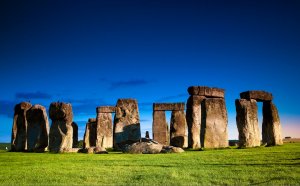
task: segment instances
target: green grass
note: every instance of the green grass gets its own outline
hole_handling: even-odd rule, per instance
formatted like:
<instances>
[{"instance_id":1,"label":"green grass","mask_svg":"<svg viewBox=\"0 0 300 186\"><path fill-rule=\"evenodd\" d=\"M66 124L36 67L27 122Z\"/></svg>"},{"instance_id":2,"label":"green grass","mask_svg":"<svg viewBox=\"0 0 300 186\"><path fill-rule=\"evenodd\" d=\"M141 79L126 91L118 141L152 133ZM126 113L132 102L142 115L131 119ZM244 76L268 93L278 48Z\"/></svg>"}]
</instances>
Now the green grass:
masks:
<instances>
[{"instance_id":1,"label":"green grass","mask_svg":"<svg viewBox=\"0 0 300 186\"><path fill-rule=\"evenodd\" d=\"M0 185L197 185L222 185L226 184L233 185L247 185L251 184L274 185L300 185L300 143L289 143L282 146L270 147L264 147L248 149L232 149L201 151L189 151L179 154L158 154L154 155L132 154L123 154L115 152L108 154L75 154L27 153L17 153L0 151Z\"/></svg>"}]
</instances>

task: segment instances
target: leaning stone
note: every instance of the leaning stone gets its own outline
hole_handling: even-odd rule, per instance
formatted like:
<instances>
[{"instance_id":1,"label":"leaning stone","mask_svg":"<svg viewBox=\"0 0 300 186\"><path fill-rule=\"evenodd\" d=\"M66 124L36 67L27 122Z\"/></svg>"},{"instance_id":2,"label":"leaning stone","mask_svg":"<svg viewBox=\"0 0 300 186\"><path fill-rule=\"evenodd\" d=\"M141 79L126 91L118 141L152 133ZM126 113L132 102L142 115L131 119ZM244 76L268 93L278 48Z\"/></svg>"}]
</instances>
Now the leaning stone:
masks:
<instances>
[{"instance_id":1,"label":"leaning stone","mask_svg":"<svg viewBox=\"0 0 300 186\"><path fill-rule=\"evenodd\" d=\"M189 133L188 139L188 143L190 148L196 149L201 148L200 138L201 120L201 105L202 101L206 98L204 96L200 96L195 95L191 96L190 96L187 101L186 118L187 123L188 127L188 135Z\"/></svg>"},{"instance_id":2,"label":"leaning stone","mask_svg":"<svg viewBox=\"0 0 300 186\"><path fill-rule=\"evenodd\" d=\"M281 125L279 115L276 106L271 102L264 102L263 105L263 116L262 133L263 143L267 145L268 146L281 145L283 144L281 132Z\"/></svg>"},{"instance_id":3,"label":"leaning stone","mask_svg":"<svg viewBox=\"0 0 300 186\"><path fill-rule=\"evenodd\" d=\"M96 120L92 118L91 117L88 121L88 124L87 122L86 127L83 140L83 148L88 148L94 146L96 146L96 128L97 128L96 124Z\"/></svg>"},{"instance_id":4,"label":"leaning stone","mask_svg":"<svg viewBox=\"0 0 300 186\"><path fill-rule=\"evenodd\" d=\"M73 115L72 108L71 104L67 103L54 102L50 104L49 112L52 123L50 130L49 139L49 150L52 152L60 152L67 151L72 148L73 140L73 127L72 129Z\"/></svg>"},{"instance_id":5,"label":"leaning stone","mask_svg":"<svg viewBox=\"0 0 300 186\"><path fill-rule=\"evenodd\" d=\"M179 110L184 110L185 106L185 103L153 103L153 110L156 111L165 111L170 110L168 111Z\"/></svg>"},{"instance_id":6,"label":"leaning stone","mask_svg":"<svg viewBox=\"0 0 300 186\"><path fill-rule=\"evenodd\" d=\"M249 101L245 99L238 99L235 101L237 117L236 115L236 122L239 133L239 146L242 147L251 147L260 146L260 135L258 123L257 111L258 111L257 107L257 103L256 101L252 99Z\"/></svg>"},{"instance_id":7,"label":"leaning stone","mask_svg":"<svg viewBox=\"0 0 300 186\"><path fill-rule=\"evenodd\" d=\"M78 148L78 125L74 122L72 122L73 134L73 148Z\"/></svg>"},{"instance_id":8,"label":"leaning stone","mask_svg":"<svg viewBox=\"0 0 300 186\"><path fill-rule=\"evenodd\" d=\"M21 102L21 103L16 105L14 109L14 114L12 131L11 146L11 151L23 151L27 150L27 125L26 112L30 109L32 105L30 103L26 102Z\"/></svg>"},{"instance_id":9,"label":"leaning stone","mask_svg":"<svg viewBox=\"0 0 300 186\"><path fill-rule=\"evenodd\" d=\"M204 100L201 110L202 110L201 135L200 133L201 145L201 147L206 148L221 148L228 147L228 133L227 124L228 126L227 112L224 99L220 98L209 98Z\"/></svg>"},{"instance_id":10,"label":"leaning stone","mask_svg":"<svg viewBox=\"0 0 300 186\"><path fill-rule=\"evenodd\" d=\"M119 99L117 102L114 123L114 148L117 149L122 149L122 146L127 144L131 144L138 141L141 137L140 123L138 107L137 101L134 99Z\"/></svg>"},{"instance_id":11,"label":"leaning stone","mask_svg":"<svg viewBox=\"0 0 300 186\"><path fill-rule=\"evenodd\" d=\"M166 122L166 118L165 111L153 111L153 124L152 128L153 134L153 139L161 144L165 145L169 145L169 134L168 123Z\"/></svg>"},{"instance_id":12,"label":"leaning stone","mask_svg":"<svg viewBox=\"0 0 300 186\"><path fill-rule=\"evenodd\" d=\"M267 101L271 101L273 98L272 94L264 91L248 91L240 93L240 94L241 99L248 99L246 100L254 99L259 102Z\"/></svg>"},{"instance_id":13,"label":"leaning stone","mask_svg":"<svg viewBox=\"0 0 300 186\"><path fill-rule=\"evenodd\" d=\"M203 96L210 98L224 98L225 92L225 90L224 89L216 88L212 88L204 86L192 86L188 88L188 92L190 95L194 95Z\"/></svg>"},{"instance_id":14,"label":"leaning stone","mask_svg":"<svg viewBox=\"0 0 300 186\"><path fill-rule=\"evenodd\" d=\"M97 107L96 112L99 113L114 113L116 109L116 107L114 106L99 106L101 107Z\"/></svg>"},{"instance_id":15,"label":"leaning stone","mask_svg":"<svg viewBox=\"0 0 300 186\"><path fill-rule=\"evenodd\" d=\"M170 145L178 147L186 147L188 146L187 131L187 125L184 111L172 111L171 115L170 132Z\"/></svg>"},{"instance_id":16,"label":"leaning stone","mask_svg":"<svg viewBox=\"0 0 300 186\"><path fill-rule=\"evenodd\" d=\"M113 135L112 118L112 114L110 113L99 113L98 111L97 115L97 119L96 122L97 126L96 131L96 147L108 148L112 148L113 146Z\"/></svg>"},{"instance_id":17,"label":"leaning stone","mask_svg":"<svg viewBox=\"0 0 300 186\"><path fill-rule=\"evenodd\" d=\"M49 125L48 119L45 107L44 107L40 105L35 105L29 109L26 114L27 121L28 125L27 130L27 150L31 152L44 152L46 147L48 146Z\"/></svg>"}]
</instances>

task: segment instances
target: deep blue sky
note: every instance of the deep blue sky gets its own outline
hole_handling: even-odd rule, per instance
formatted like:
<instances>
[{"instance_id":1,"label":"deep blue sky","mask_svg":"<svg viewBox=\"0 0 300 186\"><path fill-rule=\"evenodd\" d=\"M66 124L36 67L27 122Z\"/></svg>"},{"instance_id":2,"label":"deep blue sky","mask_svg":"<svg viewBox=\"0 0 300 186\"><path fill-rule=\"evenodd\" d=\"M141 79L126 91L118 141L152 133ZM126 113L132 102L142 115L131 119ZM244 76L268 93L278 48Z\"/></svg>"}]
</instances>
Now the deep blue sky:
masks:
<instances>
[{"instance_id":1,"label":"deep blue sky","mask_svg":"<svg viewBox=\"0 0 300 186\"><path fill-rule=\"evenodd\" d=\"M0 87L0 141L10 142L13 111L13 107L17 102L30 100L33 104L40 103L48 108L51 101L66 101L72 103L74 112L74 119L79 125L80 138L82 137L87 119L96 115L95 108L101 105L114 105L118 98L136 98L139 103L142 131L151 130L152 120L152 102L185 102L188 97L187 88L192 85L208 85L226 89L226 101L229 118L229 136L232 140L237 138L234 101L242 91L257 89L272 92L281 117L284 136L300 137L300 111L299 107L300 77L300 1L294 0L271 1L255 0L230 1L232 0L194 1L185 0L179 1L156 1L150 0L122 1L25 1L1 0L0 5Z\"/></svg>"}]
</instances>

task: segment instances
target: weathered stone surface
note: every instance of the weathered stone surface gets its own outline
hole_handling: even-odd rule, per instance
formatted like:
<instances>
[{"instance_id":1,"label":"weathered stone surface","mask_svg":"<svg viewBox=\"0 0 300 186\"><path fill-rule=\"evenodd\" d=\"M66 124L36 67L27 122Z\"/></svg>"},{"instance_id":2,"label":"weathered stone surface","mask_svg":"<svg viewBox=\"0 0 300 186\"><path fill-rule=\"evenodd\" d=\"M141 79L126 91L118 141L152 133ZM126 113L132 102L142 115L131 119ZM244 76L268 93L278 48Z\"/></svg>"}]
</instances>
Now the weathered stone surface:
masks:
<instances>
[{"instance_id":1,"label":"weathered stone surface","mask_svg":"<svg viewBox=\"0 0 300 186\"><path fill-rule=\"evenodd\" d=\"M81 151L81 149L79 148L72 148L68 149L61 152L73 153L77 153Z\"/></svg>"},{"instance_id":2,"label":"weathered stone surface","mask_svg":"<svg viewBox=\"0 0 300 186\"><path fill-rule=\"evenodd\" d=\"M73 134L73 143L72 147L75 148L79 147L78 146L78 125L74 122L72 122Z\"/></svg>"},{"instance_id":3,"label":"weathered stone surface","mask_svg":"<svg viewBox=\"0 0 300 186\"><path fill-rule=\"evenodd\" d=\"M220 98L208 98L203 101L203 102L201 110L202 113L201 130L200 138L201 142L201 147L208 148L219 148L228 147L228 133L227 124L228 126L227 112L224 99Z\"/></svg>"},{"instance_id":4,"label":"weathered stone surface","mask_svg":"<svg viewBox=\"0 0 300 186\"><path fill-rule=\"evenodd\" d=\"M62 152L67 151L72 148L73 140L73 130L72 126L73 118L72 106L68 103L54 102L50 104L49 114L52 121L52 124L50 129L49 140L49 150L52 152Z\"/></svg>"},{"instance_id":5,"label":"weathered stone surface","mask_svg":"<svg viewBox=\"0 0 300 186\"><path fill-rule=\"evenodd\" d=\"M11 146L11 151L23 151L27 150L27 126L26 111L30 109L32 105L30 103L26 102L21 102L21 103L16 105L14 109L14 114L12 131Z\"/></svg>"},{"instance_id":6,"label":"weathered stone surface","mask_svg":"<svg viewBox=\"0 0 300 186\"><path fill-rule=\"evenodd\" d=\"M97 154L108 154L108 153L105 148L101 147L95 147L94 149L94 153Z\"/></svg>"},{"instance_id":7,"label":"weathered stone surface","mask_svg":"<svg viewBox=\"0 0 300 186\"><path fill-rule=\"evenodd\" d=\"M48 146L49 124L47 115L45 107L44 107L40 105L35 105L29 109L26 114L27 122L28 125L27 130L27 150L31 152L44 152L46 147L48 147Z\"/></svg>"},{"instance_id":8,"label":"weathered stone surface","mask_svg":"<svg viewBox=\"0 0 300 186\"><path fill-rule=\"evenodd\" d=\"M95 118L90 118L89 117L88 122L93 123L94 123L98 120Z\"/></svg>"},{"instance_id":9,"label":"weathered stone surface","mask_svg":"<svg viewBox=\"0 0 300 186\"><path fill-rule=\"evenodd\" d=\"M114 113L116 109L116 107L114 106L99 106L101 107L97 107L96 112L99 113Z\"/></svg>"},{"instance_id":10,"label":"weathered stone surface","mask_svg":"<svg viewBox=\"0 0 300 186\"><path fill-rule=\"evenodd\" d=\"M88 148L94 146L96 146L96 139L97 131L96 133L97 129L96 120L91 118L90 118L87 123L86 126L85 132L83 140L83 148Z\"/></svg>"},{"instance_id":11,"label":"weathered stone surface","mask_svg":"<svg viewBox=\"0 0 300 186\"><path fill-rule=\"evenodd\" d=\"M172 146L179 147L186 147L188 146L187 131L187 125L184 111L172 111L171 115L170 132L170 143Z\"/></svg>"},{"instance_id":12,"label":"weathered stone surface","mask_svg":"<svg viewBox=\"0 0 300 186\"><path fill-rule=\"evenodd\" d=\"M251 147L260 146L260 135L258 121L257 113L258 113L257 103L254 99L249 100L243 99L237 99L235 102L237 116L236 117L236 122L239 133L239 146L242 147Z\"/></svg>"},{"instance_id":13,"label":"weathered stone surface","mask_svg":"<svg viewBox=\"0 0 300 186\"><path fill-rule=\"evenodd\" d=\"M194 96L190 96L187 101L186 118L187 123L188 127L188 143L190 148L196 149L201 148L200 138L201 120L201 105L202 101L206 98L203 96L192 95Z\"/></svg>"},{"instance_id":14,"label":"weathered stone surface","mask_svg":"<svg viewBox=\"0 0 300 186\"><path fill-rule=\"evenodd\" d=\"M263 143L267 145L268 146L278 145L282 145L283 143L281 135L281 125L280 120L276 106L271 102L264 102L263 105L263 116L262 133Z\"/></svg>"},{"instance_id":15,"label":"weathered stone surface","mask_svg":"<svg viewBox=\"0 0 300 186\"><path fill-rule=\"evenodd\" d=\"M183 107L185 107L185 103L153 103L153 111L163 111L170 110L168 111L178 110L182 110L186 109Z\"/></svg>"},{"instance_id":16,"label":"weathered stone surface","mask_svg":"<svg viewBox=\"0 0 300 186\"><path fill-rule=\"evenodd\" d=\"M165 145L169 145L169 134L168 123L166 122L166 118L165 111L153 111L153 126L152 124L153 139L161 144Z\"/></svg>"},{"instance_id":17,"label":"weathered stone surface","mask_svg":"<svg viewBox=\"0 0 300 186\"><path fill-rule=\"evenodd\" d=\"M188 93L191 95L195 95L204 96L210 98L224 98L225 92L225 90L224 89L216 88L212 88L204 86L192 86L188 88Z\"/></svg>"},{"instance_id":18,"label":"weathered stone surface","mask_svg":"<svg viewBox=\"0 0 300 186\"><path fill-rule=\"evenodd\" d=\"M96 145L97 147L108 148L112 148L113 146L113 135L112 118L112 114L110 113L104 113L98 112L97 115L97 127L96 132L97 130L96 141Z\"/></svg>"},{"instance_id":19,"label":"weathered stone surface","mask_svg":"<svg viewBox=\"0 0 300 186\"><path fill-rule=\"evenodd\" d=\"M254 99L259 102L267 101L271 101L273 98L272 94L264 91L248 91L240 93L240 98L243 99L248 99L246 100Z\"/></svg>"},{"instance_id":20,"label":"weathered stone surface","mask_svg":"<svg viewBox=\"0 0 300 186\"><path fill-rule=\"evenodd\" d=\"M137 101L134 99L119 99L117 102L116 108L116 112L114 120L114 148L118 149L122 149L122 145L129 144L131 144L138 141L141 137L140 124L139 114Z\"/></svg>"},{"instance_id":21,"label":"weathered stone surface","mask_svg":"<svg viewBox=\"0 0 300 186\"><path fill-rule=\"evenodd\" d=\"M105 148L100 147L96 147L92 146L93 147L84 148L80 150L80 152L90 154L108 154L108 153Z\"/></svg>"},{"instance_id":22,"label":"weathered stone surface","mask_svg":"<svg viewBox=\"0 0 300 186\"><path fill-rule=\"evenodd\" d=\"M179 147L169 146L163 146L162 151L161 149L161 153L181 153L185 151L183 149Z\"/></svg>"},{"instance_id":23,"label":"weathered stone surface","mask_svg":"<svg viewBox=\"0 0 300 186\"><path fill-rule=\"evenodd\" d=\"M129 146L125 152L135 154L156 154L161 152L163 145L159 144L157 144L150 142L136 142Z\"/></svg>"}]
</instances>

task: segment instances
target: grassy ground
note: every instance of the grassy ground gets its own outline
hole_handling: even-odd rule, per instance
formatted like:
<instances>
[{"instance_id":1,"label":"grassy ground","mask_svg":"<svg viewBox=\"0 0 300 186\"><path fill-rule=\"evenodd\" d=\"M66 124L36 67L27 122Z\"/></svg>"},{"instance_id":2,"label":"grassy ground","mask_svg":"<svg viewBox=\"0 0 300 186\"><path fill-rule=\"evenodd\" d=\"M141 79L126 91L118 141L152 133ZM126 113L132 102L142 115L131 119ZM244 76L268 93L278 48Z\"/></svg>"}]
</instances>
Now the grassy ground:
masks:
<instances>
[{"instance_id":1,"label":"grassy ground","mask_svg":"<svg viewBox=\"0 0 300 186\"><path fill-rule=\"evenodd\" d=\"M180 154L168 154L146 155L121 154L115 152L108 154L76 154L26 153L17 153L0 151L0 185L86 185L194 185L199 184L206 185L210 184L215 185L222 185L226 184L235 185L261 184L266 185L285 185L289 184L294 185L300 185L300 143L288 143L282 146L272 147L263 147L248 149L231 149L199 151L190 151Z\"/></svg>"}]
</instances>

